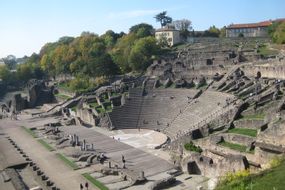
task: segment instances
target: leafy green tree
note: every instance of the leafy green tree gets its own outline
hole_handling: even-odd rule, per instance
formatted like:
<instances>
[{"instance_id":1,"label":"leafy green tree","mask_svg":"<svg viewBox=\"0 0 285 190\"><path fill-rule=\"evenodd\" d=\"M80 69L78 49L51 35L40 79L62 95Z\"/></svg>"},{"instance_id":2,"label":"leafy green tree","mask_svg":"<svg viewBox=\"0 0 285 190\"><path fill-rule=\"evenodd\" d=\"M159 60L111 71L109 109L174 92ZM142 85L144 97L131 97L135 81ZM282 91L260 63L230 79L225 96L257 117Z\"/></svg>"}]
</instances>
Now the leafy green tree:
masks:
<instances>
[{"instance_id":1,"label":"leafy green tree","mask_svg":"<svg viewBox=\"0 0 285 190\"><path fill-rule=\"evenodd\" d=\"M115 33L114 31L110 30L109 30L105 32L106 33L99 37L103 39L107 48L108 49L109 49L113 48L116 43L118 39L118 38L122 37L122 33L118 34L120 33Z\"/></svg>"},{"instance_id":2,"label":"leafy green tree","mask_svg":"<svg viewBox=\"0 0 285 190\"><path fill-rule=\"evenodd\" d=\"M7 65L0 65L0 79L2 79L2 81L6 82L10 82L12 77L11 71L10 70Z\"/></svg>"},{"instance_id":3,"label":"leafy green tree","mask_svg":"<svg viewBox=\"0 0 285 190\"><path fill-rule=\"evenodd\" d=\"M8 69L12 70L16 68L17 60L16 62L16 57L13 55L8 55L7 57L3 58L4 63L6 64Z\"/></svg>"},{"instance_id":4,"label":"leafy green tree","mask_svg":"<svg viewBox=\"0 0 285 190\"><path fill-rule=\"evenodd\" d=\"M137 39L137 37L135 33L131 33L127 35L126 35L119 39L117 43L113 49L111 53L113 59L115 63L119 66L120 70L124 73L129 72L131 71L131 67L129 63L129 59L130 53L134 44Z\"/></svg>"},{"instance_id":5,"label":"leafy green tree","mask_svg":"<svg viewBox=\"0 0 285 190\"><path fill-rule=\"evenodd\" d=\"M81 75L77 75L75 79L71 80L69 83L70 88L74 91L80 91L92 88L93 87L92 84L87 76Z\"/></svg>"},{"instance_id":6,"label":"leafy green tree","mask_svg":"<svg viewBox=\"0 0 285 190\"><path fill-rule=\"evenodd\" d=\"M68 45L73 42L74 38L75 37L63 36L65 37L61 37L58 41L57 43L63 45Z\"/></svg>"},{"instance_id":7,"label":"leafy green tree","mask_svg":"<svg viewBox=\"0 0 285 190\"><path fill-rule=\"evenodd\" d=\"M168 24L172 23L172 18L168 16L167 15L167 11L164 11L160 13L154 16L156 17L154 17L156 20L156 22L160 22L161 26L162 27L166 26Z\"/></svg>"},{"instance_id":8,"label":"leafy green tree","mask_svg":"<svg viewBox=\"0 0 285 190\"><path fill-rule=\"evenodd\" d=\"M285 22L274 22L269 28L268 32L272 39L274 43L283 44L285 44Z\"/></svg>"},{"instance_id":9,"label":"leafy green tree","mask_svg":"<svg viewBox=\"0 0 285 190\"><path fill-rule=\"evenodd\" d=\"M154 34L154 30L153 26L145 23L140 23L142 24L138 24L133 26L129 29L130 33L135 33L139 39L140 38L150 36Z\"/></svg>"},{"instance_id":10,"label":"leafy green tree","mask_svg":"<svg viewBox=\"0 0 285 190\"><path fill-rule=\"evenodd\" d=\"M225 26L221 28L220 31L219 37L224 38L222 37L226 37L226 26Z\"/></svg>"},{"instance_id":11,"label":"leafy green tree","mask_svg":"<svg viewBox=\"0 0 285 190\"><path fill-rule=\"evenodd\" d=\"M23 81L26 82L34 76L33 73L32 66L31 68L30 64L19 64L17 68L17 78L19 81Z\"/></svg>"},{"instance_id":12,"label":"leafy green tree","mask_svg":"<svg viewBox=\"0 0 285 190\"><path fill-rule=\"evenodd\" d=\"M214 25L212 26L207 30L205 31L204 36L209 37L219 37L220 33L220 30L216 27Z\"/></svg>"},{"instance_id":13,"label":"leafy green tree","mask_svg":"<svg viewBox=\"0 0 285 190\"><path fill-rule=\"evenodd\" d=\"M146 38L142 38L135 42L134 46L131 51L129 59L129 61L131 64L132 69L136 71L143 71L152 63L153 57L158 55L160 49L154 37L144 37Z\"/></svg>"}]
</instances>

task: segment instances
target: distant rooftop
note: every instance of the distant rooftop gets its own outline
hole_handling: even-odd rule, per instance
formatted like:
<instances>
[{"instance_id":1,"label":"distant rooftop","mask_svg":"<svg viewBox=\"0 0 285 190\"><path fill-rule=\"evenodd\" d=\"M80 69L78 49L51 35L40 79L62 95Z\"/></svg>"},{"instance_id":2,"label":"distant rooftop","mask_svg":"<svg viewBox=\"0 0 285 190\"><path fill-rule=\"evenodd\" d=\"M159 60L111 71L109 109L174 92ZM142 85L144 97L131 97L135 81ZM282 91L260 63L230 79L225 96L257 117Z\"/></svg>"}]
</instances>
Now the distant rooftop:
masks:
<instances>
[{"instance_id":1,"label":"distant rooftop","mask_svg":"<svg viewBox=\"0 0 285 190\"><path fill-rule=\"evenodd\" d=\"M167 26L169 25L166 26L162 28L157 29L156 32L169 31L178 31L178 30L174 28L176 27L171 26Z\"/></svg>"},{"instance_id":2,"label":"distant rooftop","mask_svg":"<svg viewBox=\"0 0 285 190\"><path fill-rule=\"evenodd\" d=\"M272 23L272 21L265 21L263 22L255 23L239 24L232 24L227 27L227 28L231 29L240 28L252 28L263 27L267 27L271 25Z\"/></svg>"},{"instance_id":3,"label":"distant rooftop","mask_svg":"<svg viewBox=\"0 0 285 190\"><path fill-rule=\"evenodd\" d=\"M253 28L262 27L266 27L270 26L273 22L285 22L285 18L280 18L282 19L271 20L255 23L238 24L232 24L227 27L229 29L245 28Z\"/></svg>"}]
</instances>

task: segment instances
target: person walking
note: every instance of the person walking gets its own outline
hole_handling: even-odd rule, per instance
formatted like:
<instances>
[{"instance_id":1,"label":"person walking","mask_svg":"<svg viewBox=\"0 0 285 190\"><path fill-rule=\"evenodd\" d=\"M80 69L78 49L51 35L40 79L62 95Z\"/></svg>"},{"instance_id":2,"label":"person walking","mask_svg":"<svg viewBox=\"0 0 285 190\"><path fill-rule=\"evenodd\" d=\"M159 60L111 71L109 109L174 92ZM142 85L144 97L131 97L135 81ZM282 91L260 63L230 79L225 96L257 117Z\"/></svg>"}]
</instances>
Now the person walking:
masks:
<instances>
[{"instance_id":1,"label":"person walking","mask_svg":"<svg viewBox=\"0 0 285 190\"><path fill-rule=\"evenodd\" d=\"M83 186L84 185L80 184L80 190L83 190Z\"/></svg>"},{"instance_id":2,"label":"person walking","mask_svg":"<svg viewBox=\"0 0 285 190\"><path fill-rule=\"evenodd\" d=\"M86 190L88 190L89 185L87 181L85 184Z\"/></svg>"}]
</instances>

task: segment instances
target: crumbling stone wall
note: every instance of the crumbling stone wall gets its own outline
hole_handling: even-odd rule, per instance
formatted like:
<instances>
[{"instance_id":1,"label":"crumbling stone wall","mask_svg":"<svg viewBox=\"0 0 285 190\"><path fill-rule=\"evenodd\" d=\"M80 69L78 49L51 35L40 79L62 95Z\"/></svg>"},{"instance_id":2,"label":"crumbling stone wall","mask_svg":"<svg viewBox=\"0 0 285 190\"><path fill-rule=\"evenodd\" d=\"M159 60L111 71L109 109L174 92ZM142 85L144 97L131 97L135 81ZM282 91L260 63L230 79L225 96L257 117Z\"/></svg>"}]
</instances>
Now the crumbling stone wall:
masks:
<instances>
[{"instance_id":1,"label":"crumbling stone wall","mask_svg":"<svg viewBox=\"0 0 285 190\"><path fill-rule=\"evenodd\" d=\"M258 65L248 65L244 67L244 71L246 75L253 77L255 77L258 71L259 72L260 72L262 77L272 78L279 79L285 79L285 59L279 61L273 60L275 61L267 61L262 64Z\"/></svg>"},{"instance_id":2,"label":"crumbling stone wall","mask_svg":"<svg viewBox=\"0 0 285 190\"><path fill-rule=\"evenodd\" d=\"M80 109L77 109L76 114L76 116L80 118L83 122L90 125L95 126L98 124L98 119L93 113L91 109L82 108L78 108Z\"/></svg>"},{"instance_id":3,"label":"crumbling stone wall","mask_svg":"<svg viewBox=\"0 0 285 190\"><path fill-rule=\"evenodd\" d=\"M210 157L199 154L200 153L191 152L189 156L185 157L182 161L181 165L184 172L191 173L195 173L203 175L209 177L218 177L224 175L229 172L234 172L247 169L249 168L249 164L248 161L245 156L239 155L226 155L221 159L214 160Z\"/></svg>"}]
</instances>

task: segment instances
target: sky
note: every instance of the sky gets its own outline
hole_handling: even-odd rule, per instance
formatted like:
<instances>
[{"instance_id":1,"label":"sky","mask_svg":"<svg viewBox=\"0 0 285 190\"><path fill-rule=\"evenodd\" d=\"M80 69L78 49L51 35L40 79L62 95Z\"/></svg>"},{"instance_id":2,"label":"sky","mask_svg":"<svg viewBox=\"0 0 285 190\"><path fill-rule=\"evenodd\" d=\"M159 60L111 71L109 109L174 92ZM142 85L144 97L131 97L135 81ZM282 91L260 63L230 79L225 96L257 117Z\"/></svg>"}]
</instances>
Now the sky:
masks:
<instances>
[{"instance_id":1,"label":"sky","mask_svg":"<svg viewBox=\"0 0 285 190\"><path fill-rule=\"evenodd\" d=\"M164 11L175 20L182 19L188 19L192 21L193 30L205 30L213 25L220 27L234 23L250 23L279 18L285 18L285 0L0 0L0 58L12 54L22 58L25 55L30 56L33 52L38 53L43 45L49 42L54 42L63 36L78 36L84 31L89 31L100 35L110 29L116 32L127 32L130 27L136 24L144 22L153 25L156 29L160 26L153 17L158 13Z\"/></svg>"}]
</instances>

